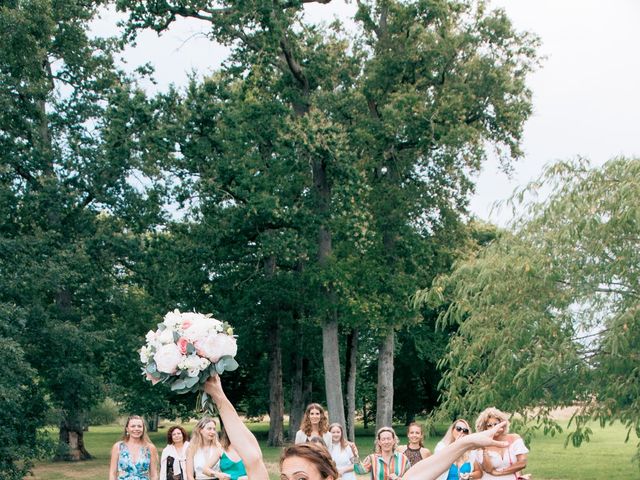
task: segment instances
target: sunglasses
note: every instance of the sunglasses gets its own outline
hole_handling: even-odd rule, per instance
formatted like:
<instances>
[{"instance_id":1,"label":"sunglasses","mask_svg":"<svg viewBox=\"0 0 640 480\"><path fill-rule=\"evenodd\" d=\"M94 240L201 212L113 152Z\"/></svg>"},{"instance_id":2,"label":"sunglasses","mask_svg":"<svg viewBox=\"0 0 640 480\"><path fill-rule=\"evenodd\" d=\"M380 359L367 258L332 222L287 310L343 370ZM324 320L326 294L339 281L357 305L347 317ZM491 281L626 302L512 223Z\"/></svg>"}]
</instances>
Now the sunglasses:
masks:
<instances>
[{"instance_id":1,"label":"sunglasses","mask_svg":"<svg viewBox=\"0 0 640 480\"><path fill-rule=\"evenodd\" d=\"M497 423L488 423L484 426L489 429L494 427L500 424L498 423L500 422L495 422Z\"/></svg>"},{"instance_id":2,"label":"sunglasses","mask_svg":"<svg viewBox=\"0 0 640 480\"><path fill-rule=\"evenodd\" d=\"M465 434L469 434L469 429L465 427L457 426L455 426L455 430L458 432L461 432Z\"/></svg>"}]
</instances>

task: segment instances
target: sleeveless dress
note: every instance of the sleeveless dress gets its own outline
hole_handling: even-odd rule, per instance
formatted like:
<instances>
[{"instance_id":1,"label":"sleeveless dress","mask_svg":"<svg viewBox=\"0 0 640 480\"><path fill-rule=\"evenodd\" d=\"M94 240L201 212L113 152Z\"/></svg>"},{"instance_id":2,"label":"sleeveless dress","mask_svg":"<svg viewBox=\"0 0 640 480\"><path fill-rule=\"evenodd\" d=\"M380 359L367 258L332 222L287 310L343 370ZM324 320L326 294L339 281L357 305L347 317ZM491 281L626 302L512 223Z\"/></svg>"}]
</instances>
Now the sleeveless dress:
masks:
<instances>
[{"instance_id":1,"label":"sleeveless dress","mask_svg":"<svg viewBox=\"0 0 640 480\"><path fill-rule=\"evenodd\" d=\"M529 452L522 439L523 438L518 438L509 445L502 456L499 452L489 450L488 455L495 470L496 469L503 469L510 466L517 461L517 455L524 454ZM504 475L500 476L495 476L485 472L483 475L482 480L513 480L517 479L517 474Z\"/></svg>"},{"instance_id":2,"label":"sleeveless dress","mask_svg":"<svg viewBox=\"0 0 640 480\"><path fill-rule=\"evenodd\" d=\"M470 462L465 462L458 468L457 464L453 464L450 468L448 473L447 480L459 480L459 474L464 473L472 473L472 467Z\"/></svg>"},{"instance_id":3,"label":"sleeveless dress","mask_svg":"<svg viewBox=\"0 0 640 480\"><path fill-rule=\"evenodd\" d=\"M403 453L409 460L412 466L422 460L421 449L421 448L416 449L412 449L407 445L406 449Z\"/></svg>"},{"instance_id":4,"label":"sleeveless dress","mask_svg":"<svg viewBox=\"0 0 640 480\"><path fill-rule=\"evenodd\" d=\"M119 442L119 454L117 466L117 480L149 480L150 476L151 452L149 448L145 446L140 448L141 452L136 462L133 462L133 458L128 447L124 442Z\"/></svg>"},{"instance_id":5,"label":"sleeveless dress","mask_svg":"<svg viewBox=\"0 0 640 480\"><path fill-rule=\"evenodd\" d=\"M214 478L203 473L203 469L209 465L209 459L210 455L206 455L212 453L213 449L206 449L200 448L194 455L193 462L196 480L210 480ZM212 467L215 471L216 466Z\"/></svg>"},{"instance_id":6,"label":"sleeveless dress","mask_svg":"<svg viewBox=\"0 0 640 480\"><path fill-rule=\"evenodd\" d=\"M335 444L331 443L329 450L332 458L339 469L346 466L352 465L351 458L354 456L351 448L348 444L347 447L343 449L339 443ZM342 473L340 477L343 480L356 480L354 471L347 471L349 472Z\"/></svg>"},{"instance_id":7,"label":"sleeveless dress","mask_svg":"<svg viewBox=\"0 0 640 480\"><path fill-rule=\"evenodd\" d=\"M221 456L219 465L220 467L220 471L227 474L231 476L231 480L236 480L242 476L246 476L247 474L245 467L241 459L236 462L231 459L224 451Z\"/></svg>"}]
</instances>

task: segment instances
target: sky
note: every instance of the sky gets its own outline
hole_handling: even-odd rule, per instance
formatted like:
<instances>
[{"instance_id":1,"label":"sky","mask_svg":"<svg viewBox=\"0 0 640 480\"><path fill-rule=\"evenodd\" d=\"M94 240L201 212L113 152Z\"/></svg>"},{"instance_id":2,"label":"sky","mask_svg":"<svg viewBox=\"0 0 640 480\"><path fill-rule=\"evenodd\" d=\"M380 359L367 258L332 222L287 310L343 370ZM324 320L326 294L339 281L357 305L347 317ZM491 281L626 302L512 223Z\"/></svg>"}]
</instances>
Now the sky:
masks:
<instances>
[{"instance_id":1,"label":"sky","mask_svg":"<svg viewBox=\"0 0 640 480\"><path fill-rule=\"evenodd\" d=\"M492 209L494 202L508 198L514 189L525 184L539 176L544 166L554 161L571 159L580 156L588 158L595 166L617 156L640 156L640 29L636 27L640 19L640 0L493 0L490 5L505 9L517 30L535 33L541 40L540 54L544 57L542 66L530 76L528 84L533 93L533 114L526 124L522 144L525 156L516 163L510 176L500 171L497 159L490 157L476 179L476 193L471 197L470 210L475 216L505 226L510 218L510 211ZM171 29L159 37L153 31L141 34L136 47L128 49L125 57L131 68L149 61L155 68L156 85L145 85L149 89L165 90L169 84L184 85L190 73L207 74L220 67L229 50L206 39L207 23L182 19L177 21ZM355 7L355 1L333 0L327 5L309 4L306 11L310 21L331 20L333 16L348 17ZM111 35L115 33L116 14L107 10L92 29L98 35Z\"/></svg>"}]
</instances>

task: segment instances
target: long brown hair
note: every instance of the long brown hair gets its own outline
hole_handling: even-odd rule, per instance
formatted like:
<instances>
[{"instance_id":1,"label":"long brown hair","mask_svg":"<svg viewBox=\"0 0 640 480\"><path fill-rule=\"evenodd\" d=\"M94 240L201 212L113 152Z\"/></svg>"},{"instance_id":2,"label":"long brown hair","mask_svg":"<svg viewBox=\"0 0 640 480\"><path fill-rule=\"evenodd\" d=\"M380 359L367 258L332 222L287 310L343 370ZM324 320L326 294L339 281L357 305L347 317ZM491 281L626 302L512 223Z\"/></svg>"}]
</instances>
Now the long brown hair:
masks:
<instances>
[{"instance_id":1,"label":"long brown hair","mask_svg":"<svg viewBox=\"0 0 640 480\"><path fill-rule=\"evenodd\" d=\"M300 457L312 463L319 472L322 479L326 479L330 477L334 480L338 480L339 474L334 461L326 448L314 443L307 443L289 446L283 450L280 460L280 470L282 470L283 463L287 458L294 457Z\"/></svg>"},{"instance_id":2,"label":"long brown hair","mask_svg":"<svg viewBox=\"0 0 640 480\"><path fill-rule=\"evenodd\" d=\"M306 434L304 435L310 436L312 432L312 426L309 414L314 409L319 411L321 415L320 421L318 425L318 433L322 435L328 432L328 422L325 411L321 405L317 403L312 403L307 406L304 414L301 426L301 430Z\"/></svg>"}]
</instances>

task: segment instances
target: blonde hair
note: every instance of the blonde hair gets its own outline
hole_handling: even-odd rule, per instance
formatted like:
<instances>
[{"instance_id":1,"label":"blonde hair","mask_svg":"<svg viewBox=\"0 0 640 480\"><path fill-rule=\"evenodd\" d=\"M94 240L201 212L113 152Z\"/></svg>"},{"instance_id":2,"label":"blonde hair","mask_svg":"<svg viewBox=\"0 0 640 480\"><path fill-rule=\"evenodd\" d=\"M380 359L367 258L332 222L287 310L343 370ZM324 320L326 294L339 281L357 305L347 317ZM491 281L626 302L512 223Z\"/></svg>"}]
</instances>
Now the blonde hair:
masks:
<instances>
[{"instance_id":1,"label":"blonde hair","mask_svg":"<svg viewBox=\"0 0 640 480\"><path fill-rule=\"evenodd\" d=\"M471 427L468 422L464 419L458 418L449 426L441 442L445 445L449 445L455 441L453 434L453 430L458 423L462 423L466 425L471 434ZM466 462L469 458L469 451L465 451L454 463L458 464Z\"/></svg>"},{"instance_id":2,"label":"blonde hair","mask_svg":"<svg viewBox=\"0 0 640 480\"><path fill-rule=\"evenodd\" d=\"M495 407L489 407L482 411L477 418L475 423L476 431L483 431L487 429L486 425L489 418L496 418L501 422L509 420L510 415L500 410ZM502 434L509 434L509 423L507 422Z\"/></svg>"},{"instance_id":3,"label":"blonde hair","mask_svg":"<svg viewBox=\"0 0 640 480\"><path fill-rule=\"evenodd\" d=\"M121 440L126 442L129 438L129 433L127 432L127 428L131 420L142 420L143 430L142 441L146 446L153 445L147 433L147 426L144 418L138 415L130 415L127 419L125 423L123 434Z\"/></svg>"},{"instance_id":4,"label":"blonde hair","mask_svg":"<svg viewBox=\"0 0 640 480\"><path fill-rule=\"evenodd\" d=\"M447 430L441 442L445 445L451 444L455 440L453 436L453 431L457 423L464 423L471 433L471 427L469 423L465 419L459 418L454 420Z\"/></svg>"},{"instance_id":5,"label":"blonde hair","mask_svg":"<svg viewBox=\"0 0 640 480\"><path fill-rule=\"evenodd\" d=\"M376 439L374 444L375 446L375 453L380 454L381 452L381 448L379 442L380 435L385 432L389 432L393 435L394 443L392 450L394 453L399 443L399 439L393 428L389 427L381 427L376 433Z\"/></svg>"},{"instance_id":6,"label":"blonde hair","mask_svg":"<svg viewBox=\"0 0 640 480\"><path fill-rule=\"evenodd\" d=\"M192 434L190 443L189 450L195 453L201 448L205 446L206 442L202 433L202 431L207 424L212 423L216 426L215 418L205 416L199 420L195 427ZM217 432L216 433L213 442L213 446L220 448L220 445Z\"/></svg>"},{"instance_id":7,"label":"blonde hair","mask_svg":"<svg viewBox=\"0 0 640 480\"><path fill-rule=\"evenodd\" d=\"M320 421L318 425L318 433L322 435L328 432L328 421L326 416L325 411L321 405L317 403L312 403L307 406L304 414L301 426L301 429L305 434L308 438L312 432L312 425L310 419L310 412L314 409L319 411L321 415Z\"/></svg>"},{"instance_id":8,"label":"blonde hair","mask_svg":"<svg viewBox=\"0 0 640 480\"><path fill-rule=\"evenodd\" d=\"M340 423L332 423L329 427L328 432L329 430L330 433L333 428L339 428L341 432L341 436L339 442L342 450L343 450L347 447L348 443L345 435L345 431L343 427Z\"/></svg>"}]
</instances>

